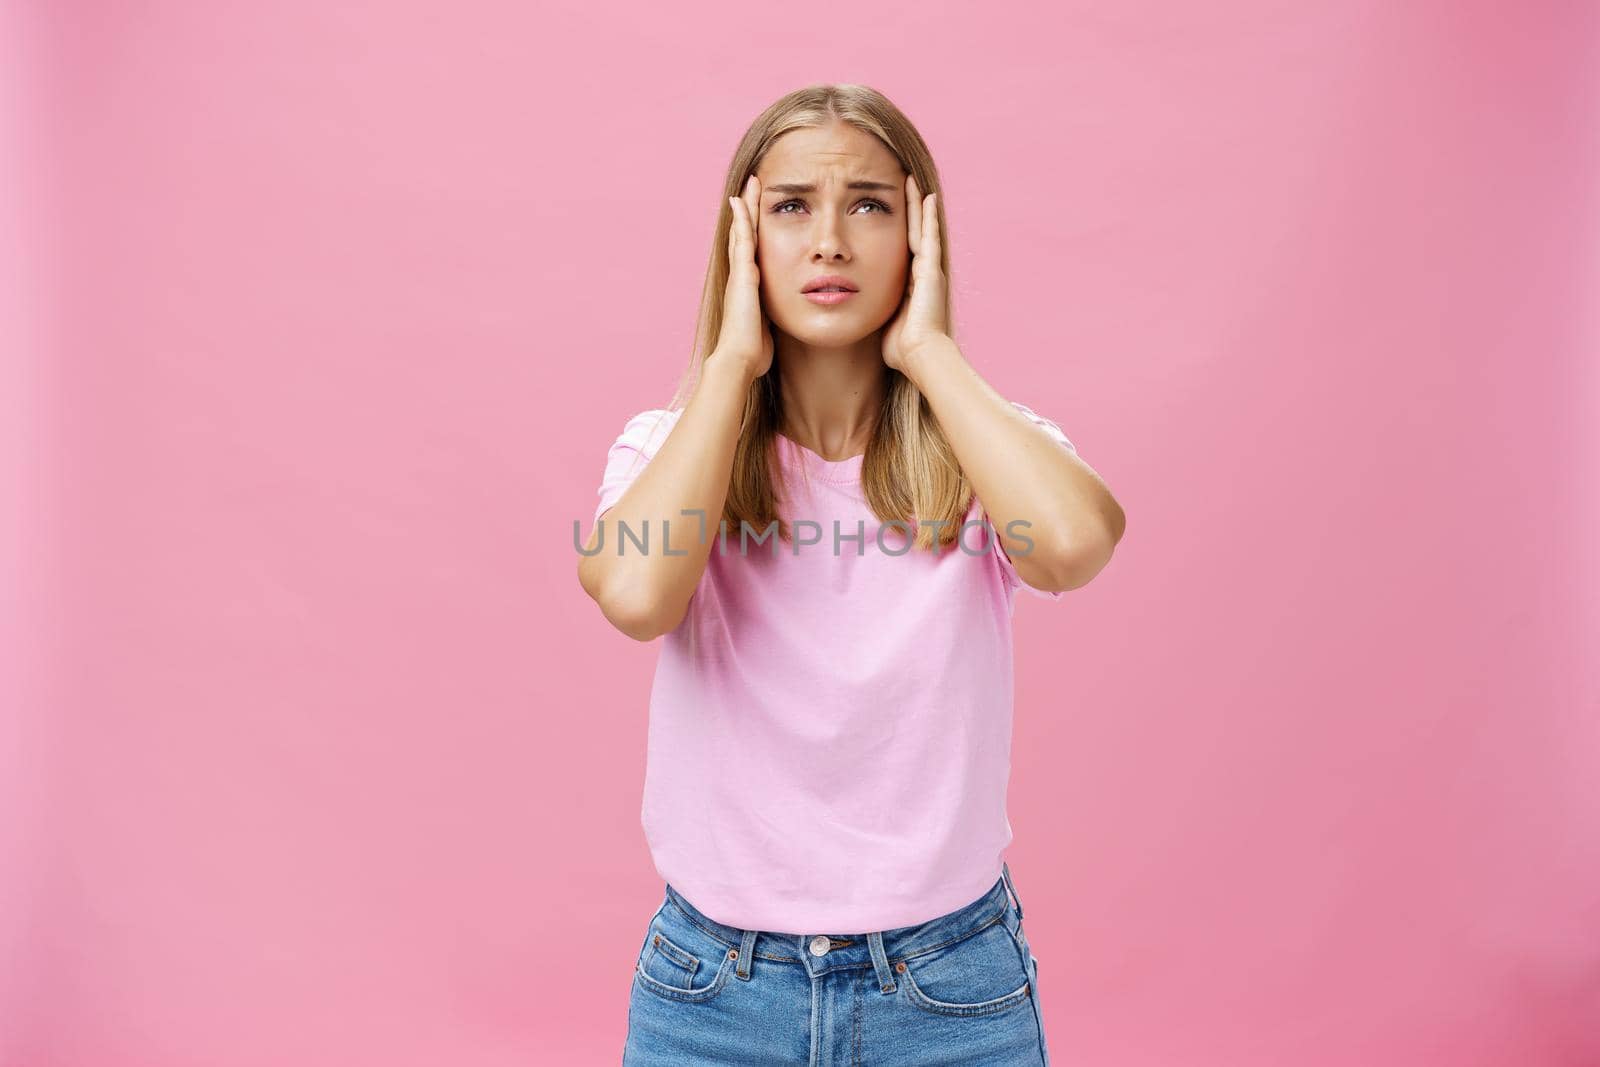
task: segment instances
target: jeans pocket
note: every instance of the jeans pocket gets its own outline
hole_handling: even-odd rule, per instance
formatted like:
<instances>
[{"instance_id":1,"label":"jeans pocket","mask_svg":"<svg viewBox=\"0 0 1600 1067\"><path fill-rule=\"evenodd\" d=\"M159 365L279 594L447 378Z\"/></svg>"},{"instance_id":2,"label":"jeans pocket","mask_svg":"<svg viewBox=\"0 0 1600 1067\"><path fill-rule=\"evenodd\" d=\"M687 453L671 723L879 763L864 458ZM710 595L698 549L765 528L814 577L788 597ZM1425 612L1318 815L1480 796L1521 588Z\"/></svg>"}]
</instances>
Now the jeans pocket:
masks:
<instances>
[{"instance_id":1,"label":"jeans pocket","mask_svg":"<svg viewBox=\"0 0 1600 1067\"><path fill-rule=\"evenodd\" d=\"M907 999L921 1009L935 1014L965 1016L989 1015L1028 1003L1031 992L1031 973L1010 930L998 920L960 940L908 958L895 964L896 977L904 980Z\"/></svg>"},{"instance_id":2,"label":"jeans pocket","mask_svg":"<svg viewBox=\"0 0 1600 1067\"><path fill-rule=\"evenodd\" d=\"M735 963L733 950L691 922L669 901L652 919L636 969L636 984L654 994L670 1000L689 1002L703 1002L712 999L724 988Z\"/></svg>"}]
</instances>

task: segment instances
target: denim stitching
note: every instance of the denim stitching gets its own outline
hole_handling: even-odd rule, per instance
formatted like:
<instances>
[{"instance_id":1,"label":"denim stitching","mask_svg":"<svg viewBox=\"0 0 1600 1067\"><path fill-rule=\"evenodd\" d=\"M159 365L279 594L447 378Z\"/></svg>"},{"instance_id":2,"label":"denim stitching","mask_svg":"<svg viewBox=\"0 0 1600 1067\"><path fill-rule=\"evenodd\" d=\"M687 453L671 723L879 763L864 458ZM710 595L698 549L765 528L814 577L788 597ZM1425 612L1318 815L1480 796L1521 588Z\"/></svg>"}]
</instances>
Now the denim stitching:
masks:
<instances>
[{"instance_id":1,"label":"denim stitching","mask_svg":"<svg viewBox=\"0 0 1600 1067\"><path fill-rule=\"evenodd\" d=\"M1023 939L1020 935L1022 924L1019 918L1018 931L1012 931L1007 927L1008 932L1022 960L1024 971L1028 976L1030 986L1033 986L1034 970L1029 961L1031 950L1024 946ZM1039 1048L1042 1064L1048 1064L1042 1020L1041 1010L1036 989L1029 989L1029 999L1033 1001L1033 1007L1039 1038Z\"/></svg>"},{"instance_id":2,"label":"denim stitching","mask_svg":"<svg viewBox=\"0 0 1600 1067\"><path fill-rule=\"evenodd\" d=\"M853 1024L852 1047L852 1067L862 1067L862 1038L864 1003L864 994L862 988L862 984L865 980L864 976L853 984Z\"/></svg>"},{"instance_id":3,"label":"denim stitching","mask_svg":"<svg viewBox=\"0 0 1600 1067\"><path fill-rule=\"evenodd\" d=\"M692 980L701 964L699 957L670 941L664 934L653 933L651 946L654 953L674 962L681 969L686 970Z\"/></svg>"}]
</instances>

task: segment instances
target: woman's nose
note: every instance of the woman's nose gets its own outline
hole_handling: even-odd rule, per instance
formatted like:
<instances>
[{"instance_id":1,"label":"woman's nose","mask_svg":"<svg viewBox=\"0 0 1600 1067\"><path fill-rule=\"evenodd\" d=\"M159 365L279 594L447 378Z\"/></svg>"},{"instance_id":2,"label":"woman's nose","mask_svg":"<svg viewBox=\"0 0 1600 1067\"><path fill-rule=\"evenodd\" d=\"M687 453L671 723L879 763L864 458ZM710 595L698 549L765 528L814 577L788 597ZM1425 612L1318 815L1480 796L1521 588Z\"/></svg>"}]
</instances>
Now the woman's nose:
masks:
<instances>
[{"instance_id":1,"label":"woman's nose","mask_svg":"<svg viewBox=\"0 0 1600 1067\"><path fill-rule=\"evenodd\" d=\"M830 257L846 251L840 218L832 212L823 212L817 218L815 225L814 247L818 253Z\"/></svg>"}]
</instances>

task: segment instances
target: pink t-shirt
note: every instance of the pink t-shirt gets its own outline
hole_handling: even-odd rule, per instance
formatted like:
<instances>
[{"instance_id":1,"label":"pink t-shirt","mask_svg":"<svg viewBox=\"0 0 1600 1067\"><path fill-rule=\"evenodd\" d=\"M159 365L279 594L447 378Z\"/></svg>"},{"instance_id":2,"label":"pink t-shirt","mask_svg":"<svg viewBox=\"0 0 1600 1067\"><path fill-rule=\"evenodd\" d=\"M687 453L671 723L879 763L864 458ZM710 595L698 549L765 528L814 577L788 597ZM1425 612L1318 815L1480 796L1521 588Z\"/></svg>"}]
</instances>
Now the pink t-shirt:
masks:
<instances>
[{"instance_id":1,"label":"pink t-shirt","mask_svg":"<svg viewBox=\"0 0 1600 1067\"><path fill-rule=\"evenodd\" d=\"M853 934L917 924L967 905L993 886L1012 835L1006 809L1013 703L1012 616L1017 588L1056 602L1065 596L1024 585L991 528L973 525L937 556L913 547L899 525L881 528L860 492L861 455L834 463L779 435L781 515L818 524L795 528L800 546L749 539L741 557L738 529L729 528L725 551L715 543L682 623L663 638L650 699L642 823L658 874L710 918L736 928L803 934ZM681 412L657 408L632 417L610 450L595 518L614 505L672 430ZM672 551L689 548L700 527L695 516L670 517ZM1075 447L1056 424L1012 402L1069 450ZM618 552L617 523L606 521L604 553ZM649 551L661 552L660 521L650 522ZM983 514L975 497L968 520Z\"/></svg>"}]
</instances>

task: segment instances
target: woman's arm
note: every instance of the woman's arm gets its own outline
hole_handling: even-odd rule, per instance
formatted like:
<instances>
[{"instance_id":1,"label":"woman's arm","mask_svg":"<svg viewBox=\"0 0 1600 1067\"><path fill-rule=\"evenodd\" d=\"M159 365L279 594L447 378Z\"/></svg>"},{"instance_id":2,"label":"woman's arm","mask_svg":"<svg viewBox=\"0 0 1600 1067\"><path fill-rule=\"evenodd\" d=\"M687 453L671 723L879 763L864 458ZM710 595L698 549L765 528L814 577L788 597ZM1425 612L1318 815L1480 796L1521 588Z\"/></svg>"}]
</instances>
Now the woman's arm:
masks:
<instances>
[{"instance_id":1,"label":"woman's arm","mask_svg":"<svg viewBox=\"0 0 1600 1067\"><path fill-rule=\"evenodd\" d=\"M770 370L775 352L770 323L762 309L756 251L759 228L759 182L751 174L740 196L728 198L730 224L727 232L729 272L724 293L724 310L716 344L705 358L695 390L657 453L599 520L577 568L583 588L617 629L639 641L649 641L676 628L683 618L718 536L746 399L756 379ZM601 521L610 521L612 548L595 552ZM649 549L647 553L618 535L623 522Z\"/></svg>"},{"instance_id":2,"label":"woman's arm","mask_svg":"<svg viewBox=\"0 0 1600 1067\"><path fill-rule=\"evenodd\" d=\"M1095 471L1073 452L1061 446L994 390L967 361L953 340L942 336L907 353L903 370L925 395L1021 578L1029 585L1048 591L1065 591L1087 585L1109 561L1126 527L1123 510ZM1032 548L1006 528L1015 519L1031 523L1016 529L1033 542Z\"/></svg>"},{"instance_id":3,"label":"woman's arm","mask_svg":"<svg viewBox=\"0 0 1600 1067\"><path fill-rule=\"evenodd\" d=\"M1064 447L999 394L971 367L948 332L945 312L947 283L941 267L942 247L936 193L923 195L913 176L907 176L908 246L912 254L906 298L884 333L884 362L907 375L927 398L1022 582L1053 594L1084 586L1106 565L1126 526L1123 511L1101 479L1073 450ZM1027 541L1006 528L1017 519L1029 523L1018 530Z\"/></svg>"},{"instance_id":4,"label":"woman's arm","mask_svg":"<svg viewBox=\"0 0 1600 1067\"><path fill-rule=\"evenodd\" d=\"M649 641L677 627L704 572L723 512L745 399L755 374L747 361L711 355L705 361L701 377L683 412L656 454L600 520L608 525L605 550L594 551L601 527L598 521L578 566L579 581L613 626L638 641ZM626 523L639 541L647 541L648 553L620 536L619 524ZM669 521L671 555L665 554L667 535Z\"/></svg>"}]
</instances>

